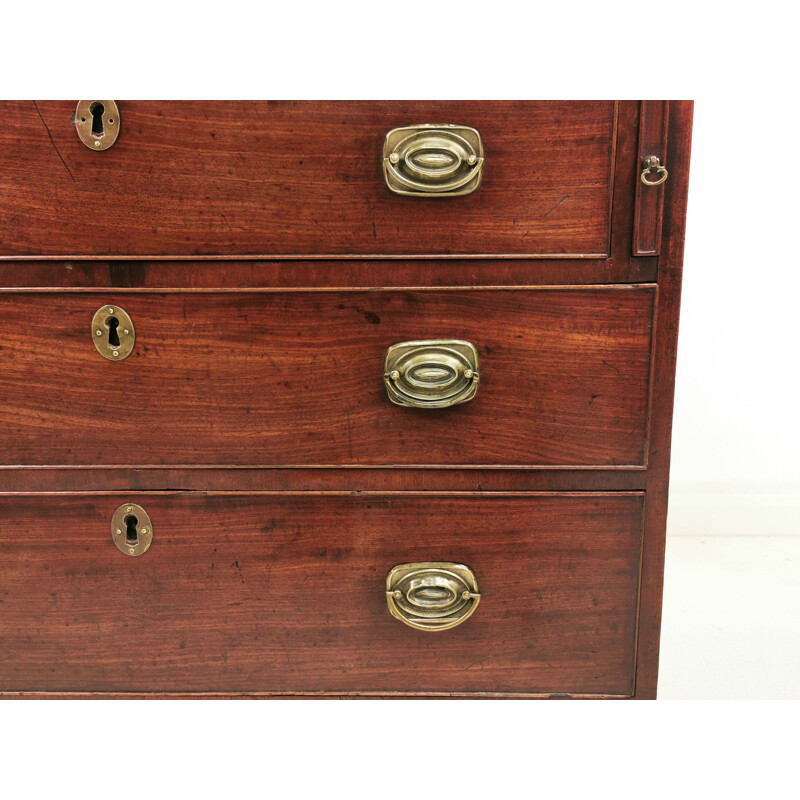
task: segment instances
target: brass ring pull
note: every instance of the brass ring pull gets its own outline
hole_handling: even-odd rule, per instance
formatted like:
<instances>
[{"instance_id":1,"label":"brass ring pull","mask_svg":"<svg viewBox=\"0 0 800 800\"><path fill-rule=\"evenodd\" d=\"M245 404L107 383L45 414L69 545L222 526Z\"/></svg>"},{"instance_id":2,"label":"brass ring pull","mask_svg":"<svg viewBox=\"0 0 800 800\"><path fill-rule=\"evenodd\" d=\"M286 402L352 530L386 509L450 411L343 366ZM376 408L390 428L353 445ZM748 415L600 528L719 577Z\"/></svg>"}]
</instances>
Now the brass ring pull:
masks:
<instances>
[{"instance_id":1,"label":"brass ring pull","mask_svg":"<svg viewBox=\"0 0 800 800\"><path fill-rule=\"evenodd\" d=\"M392 615L410 627L426 631L439 631L452 628L462 623L473 614L480 600L476 577L470 568L462 564L447 562L422 562L398 565L391 570L386 581L387 604Z\"/></svg>"},{"instance_id":2,"label":"brass ring pull","mask_svg":"<svg viewBox=\"0 0 800 800\"><path fill-rule=\"evenodd\" d=\"M665 182L668 177L668 170L660 164L660 159L656 156L648 156L643 159L643 170L640 177L642 183L648 186L657 186ZM657 178L654 180L649 180L648 177L655 169Z\"/></svg>"},{"instance_id":3,"label":"brass ring pull","mask_svg":"<svg viewBox=\"0 0 800 800\"><path fill-rule=\"evenodd\" d=\"M383 153L383 167L386 184L392 192L402 195L433 197L466 195L476 190L481 182L484 159L481 137L477 130L465 126L424 124L394 129L386 135Z\"/></svg>"},{"instance_id":4,"label":"brass ring pull","mask_svg":"<svg viewBox=\"0 0 800 800\"><path fill-rule=\"evenodd\" d=\"M469 401L476 395L480 379L478 352L470 342L459 340L425 340L399 343L391 346L387 351L384 370L384 383L390 400L396 405L421 408L444 408Z\"/></svg>"}]
</instances>

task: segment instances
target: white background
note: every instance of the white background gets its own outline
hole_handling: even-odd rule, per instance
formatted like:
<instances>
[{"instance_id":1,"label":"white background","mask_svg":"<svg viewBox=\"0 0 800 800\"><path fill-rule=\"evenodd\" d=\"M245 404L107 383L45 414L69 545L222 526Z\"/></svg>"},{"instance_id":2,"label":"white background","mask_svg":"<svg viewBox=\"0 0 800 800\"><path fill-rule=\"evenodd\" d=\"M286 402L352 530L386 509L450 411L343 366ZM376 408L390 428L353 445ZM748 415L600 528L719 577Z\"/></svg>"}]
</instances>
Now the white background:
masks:
<instances>
[{"instance_id":1,"label":"white background","mask_svg":"<svg viewBox=\"0 0 800 800\"><path fill-rule=\"evenodd\" d=\"M733 3L507 2L328 3L162 2L29 3L4 7L0 60L0 97L359 98L693 98L697 100L678 367L660 696L665 697L789 697L798 695L798 492L797 353L798 339L796 10L786 2ZM793 796L796 737L789 704L541 704L510 702L330 702L249 703L7 703L0 706L0 796L7 797L390 797L464 795L472 797L603 797L633 792L651 797Z\"/></svg>"}]
</instances>

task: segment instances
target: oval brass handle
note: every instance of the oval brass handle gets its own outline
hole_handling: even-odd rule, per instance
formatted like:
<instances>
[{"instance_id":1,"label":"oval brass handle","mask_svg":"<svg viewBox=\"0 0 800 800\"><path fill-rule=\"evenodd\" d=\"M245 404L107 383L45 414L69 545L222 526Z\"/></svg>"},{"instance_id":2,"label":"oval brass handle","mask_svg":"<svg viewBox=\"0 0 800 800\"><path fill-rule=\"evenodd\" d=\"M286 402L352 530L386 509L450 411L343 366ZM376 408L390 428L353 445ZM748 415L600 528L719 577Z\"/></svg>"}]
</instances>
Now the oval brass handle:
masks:
<instances>
[{"instance_id":1,"label":"oval brass handle","mask_svg":"<svg viewBox=\"0 0 800 800\"><path fill-rule=\"evenodd\" d=\"M476 395L480 379L478 352L470 342L459 340L425 340L400 343L390 346L385 357L384 380L389 399L396 405L421 408L443 408L469 401Z\"/></svg>"},{"instance_id":2,"label":"oval brass handle","mask_svg":"<svg viewBox=\"0 0 800 800\"><path fill-rule=\"evenodd\" d=\"M643 159L643 170L640 176L641 182L648 186L657 186L665 182L668 177L668 172L666 168L661 165L659 157L655 156L648 156ZM648 177L654 170L656 173L656 180L649 180Z\"/></svg>"},{"instance_id":3,"label":"oval brass handle","mask_svg":"<svg viewBox=\"0 0 800 800\"><path fill-rule=\"evenodd\" d=\"M476 190L481 182L484 159L482 140L478 131L470 127L455 125L424 124L394 129L386 135L383 154L383 166L386 183L391 192L403 195L435 197L466 195Z\"/></svg>"},{"instance_id":4,"label":"oval brass handle","mask_svg":"<svg viewBox=\"0 0 800 800\"><path fill-rule=\"evenodd\" d=\"M447 562L421 562L397 565L389 573L386 580L387 603L391 614L410 627L427 631L440 631L455 627L463 622L473 614L480 600L476 577L470 568L462 564Z\"/></svg>"}]
</instances>

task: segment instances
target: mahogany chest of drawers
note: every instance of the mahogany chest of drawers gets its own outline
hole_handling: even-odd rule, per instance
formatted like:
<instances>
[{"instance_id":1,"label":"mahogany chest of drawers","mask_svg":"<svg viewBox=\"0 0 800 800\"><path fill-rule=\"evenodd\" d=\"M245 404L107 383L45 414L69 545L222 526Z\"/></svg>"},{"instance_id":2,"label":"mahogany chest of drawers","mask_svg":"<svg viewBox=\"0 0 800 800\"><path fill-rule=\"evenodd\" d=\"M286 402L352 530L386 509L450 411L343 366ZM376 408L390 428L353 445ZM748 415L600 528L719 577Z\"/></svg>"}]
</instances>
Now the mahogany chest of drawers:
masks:
<instances>
[{"instance_id":1,"label":"mahogany chest of drawers","mask_svg":"<svg viewBox=\"0 0 800 800\"><path fill-rule=\"evenodd\" d=\"M671 419L692 109L691 102L47 102L4 102L0 140L0 689L5 696L319 695L655 697L656 688Z\"/></svg>"}]
</instances>

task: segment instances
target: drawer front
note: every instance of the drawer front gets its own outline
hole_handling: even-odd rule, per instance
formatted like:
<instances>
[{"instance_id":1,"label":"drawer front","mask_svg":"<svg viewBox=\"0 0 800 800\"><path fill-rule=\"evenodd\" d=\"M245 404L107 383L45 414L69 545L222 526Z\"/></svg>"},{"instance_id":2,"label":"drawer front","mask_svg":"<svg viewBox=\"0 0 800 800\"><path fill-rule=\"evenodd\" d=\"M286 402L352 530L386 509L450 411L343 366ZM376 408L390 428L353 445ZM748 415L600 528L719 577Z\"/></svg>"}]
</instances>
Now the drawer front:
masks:
<instances>
[{"instance_id":1,"label":"drawer front","mask_svg":"<svg viewBox=\"0 0 800 800\"><path fill-rule=\"evenodd\" d=\"M0 497L0 653L1 691L219 692L440 692L561 693L630 695L632 688L642 511L642 495L348 495L292 494L7 495ZM395 566L418 562L456 562L473 571L481 601L467 620L449 630L418 630L393 617L387 608L386 577ZM140 504L151 518L152 546L141 556L129 557L115 547L109 526L115 509L131 501Z\"/></svg>"},{"instance_id":2,"label":"drawer front","mask_svg":"<svg viewBox=\"0 0 800 800\"><path fill-rule=\"evenodd\" d=\"M613 102L186 102L119 101L119 136L112 147L95 152L81 141L71 119L76 102L2 102L0 149L0 256L57 256L338 255L603 255L608 253L616 106ZM382 163L385 136L391 129L427 123L453 123L477 129L485 152L480 188L465 196L416 197L393 194L387 186Z\"/></svg>"},{"instance_id":3,"label":"drawer front","mask_svg":"<svg viewBox=\"0 0 800 800\"><path fill-rule=\"evenodd\" d=\"M0 349L0 463L8 465L378 465L641 465L644 460L654 291L653 287L508 290L302 292L256 292L0 293L3 345ZM411 340L461 339L475 346L480 362L480 382L474 399L449 408L406 408L391 403L384 382L385 356L391 346ZM116 363L101 356L94 345L93 315L107 303L127 311L135 328L135 344L129 357Z\"/></svg>"}]
</instances>

